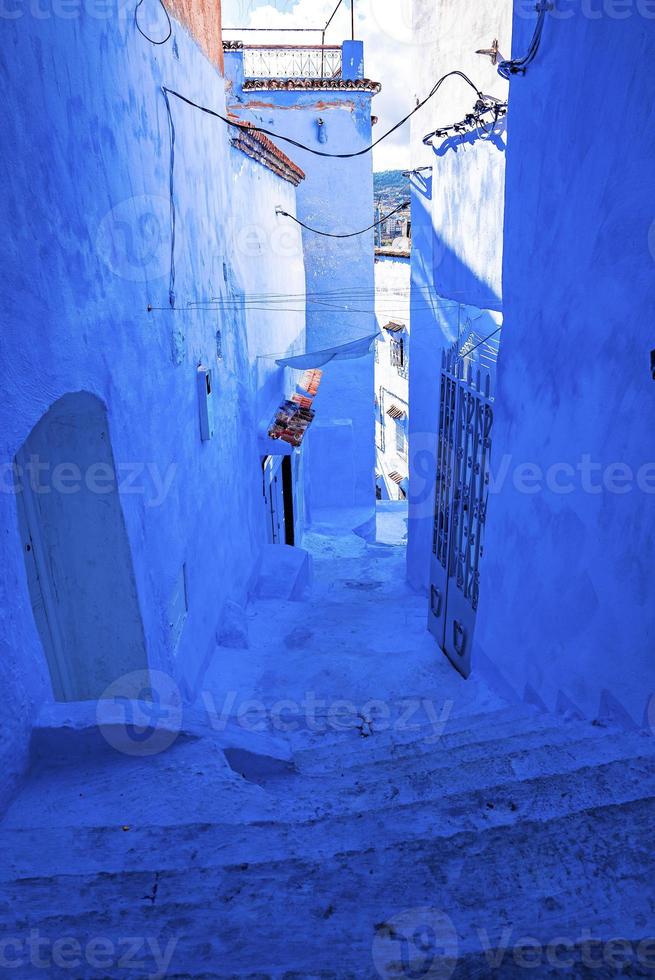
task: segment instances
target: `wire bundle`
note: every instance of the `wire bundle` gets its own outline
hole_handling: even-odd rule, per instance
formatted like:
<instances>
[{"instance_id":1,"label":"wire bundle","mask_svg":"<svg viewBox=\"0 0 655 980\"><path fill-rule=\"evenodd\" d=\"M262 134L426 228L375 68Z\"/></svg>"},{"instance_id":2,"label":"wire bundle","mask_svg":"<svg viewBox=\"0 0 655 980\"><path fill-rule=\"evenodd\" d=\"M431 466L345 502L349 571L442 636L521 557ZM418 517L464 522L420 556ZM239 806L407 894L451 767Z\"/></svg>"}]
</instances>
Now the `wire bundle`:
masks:
<instances>
[{"instance_id":1,"label":"wire bundle","mask_svg":"<svg viewBox=\"0 0 655 980\"><path fill-rule=\"evenodd\" d=\"M512 75L521 74L525 74L528 67L535 59L539 50L542 37L546 14L549 10L553 9L553 4L545 0L540 0L536 7L538 14L537 24L527 54L521 58L501 61L498 66L498 73L505 79L509 81Z\"/></svg>"},{"instance_id":2,"label":"wire bundle","mask_svg":"<svg viewBox=\"0 0 655 980\"><path fill-rule=\"evenodd\" d=\"M424 145L432 145L433 138L444 138L452 133L456 135L479 131L481 127L487 134L493 131L499 119L507 115L508 103L501 101L490 95L483 95L476 103L472 112L466 115L463 120L437 129L426 135L423 139ZM489 114L493 114L489 131L484 129L486 122L485 117Z\"/></svg>"}]
</instances>

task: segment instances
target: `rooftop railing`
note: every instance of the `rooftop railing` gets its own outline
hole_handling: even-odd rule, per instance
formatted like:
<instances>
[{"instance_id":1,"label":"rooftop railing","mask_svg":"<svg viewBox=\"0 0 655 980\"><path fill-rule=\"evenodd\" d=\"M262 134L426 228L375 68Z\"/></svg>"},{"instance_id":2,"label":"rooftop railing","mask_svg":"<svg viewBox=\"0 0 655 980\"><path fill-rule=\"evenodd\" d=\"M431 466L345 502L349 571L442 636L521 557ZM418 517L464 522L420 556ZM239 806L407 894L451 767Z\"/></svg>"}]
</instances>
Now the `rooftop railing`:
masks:
<instances>
[{"instance_id":1,"label":"rooftop railing","mask_svg":"<svg viewBox=\"0 0 655 980\"><path fill-rule=\"evenodd\" d=\"M342 46L322 46L301 45L297 46L275 45L244 45L244 76L248 79L302 78L331 79L342 79Z\"/></svg>"}]
</instances>

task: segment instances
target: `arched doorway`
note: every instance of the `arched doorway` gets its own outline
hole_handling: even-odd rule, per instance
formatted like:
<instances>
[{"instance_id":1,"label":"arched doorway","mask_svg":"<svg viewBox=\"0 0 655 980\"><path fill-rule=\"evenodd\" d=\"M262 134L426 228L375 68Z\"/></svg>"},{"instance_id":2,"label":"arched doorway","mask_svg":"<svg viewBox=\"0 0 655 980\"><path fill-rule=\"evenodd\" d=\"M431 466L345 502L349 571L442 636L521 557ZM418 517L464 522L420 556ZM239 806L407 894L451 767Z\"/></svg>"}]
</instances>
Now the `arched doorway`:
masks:
<instances>
[{"instance_id":1,"label":"arched doorway","mask_svg":"<svg viewBox=\"0 0 655 980\"><path fill-rule=\"evenodd\" d=\"M105 408L98 398L86 392L76 392L61 397L38 422L16 456L18 514L32 608L49 667L55 698L61 701L99 698L108 685L130 671L147 669L147 657L130 550L119 496Z\"/></svg>"}]
</instances>

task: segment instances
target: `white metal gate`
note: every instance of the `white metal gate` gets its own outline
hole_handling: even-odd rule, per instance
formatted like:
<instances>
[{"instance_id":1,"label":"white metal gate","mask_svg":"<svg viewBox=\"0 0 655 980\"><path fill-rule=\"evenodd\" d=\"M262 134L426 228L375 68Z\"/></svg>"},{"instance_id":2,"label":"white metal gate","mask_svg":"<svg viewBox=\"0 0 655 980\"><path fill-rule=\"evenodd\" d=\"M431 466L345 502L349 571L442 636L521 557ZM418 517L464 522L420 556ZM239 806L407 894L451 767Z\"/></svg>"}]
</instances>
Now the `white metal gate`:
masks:
<instances>
[{"instance_id":1,"label":"white metal gate","mask_svg":"<svg viewBox=\"0 0 655 980\"><path fill-rule=\"evenodd\" d=\"M474 363L456 347L444 352L442 360L434 519L430 577L428 627L455 668L467 678L471 669L471 651L480 587L480 567L483 551L484 530L487 512L493 407L492 383L495 372L495 350L492 365L486 361Z\"/></svg>"}]
</instances>

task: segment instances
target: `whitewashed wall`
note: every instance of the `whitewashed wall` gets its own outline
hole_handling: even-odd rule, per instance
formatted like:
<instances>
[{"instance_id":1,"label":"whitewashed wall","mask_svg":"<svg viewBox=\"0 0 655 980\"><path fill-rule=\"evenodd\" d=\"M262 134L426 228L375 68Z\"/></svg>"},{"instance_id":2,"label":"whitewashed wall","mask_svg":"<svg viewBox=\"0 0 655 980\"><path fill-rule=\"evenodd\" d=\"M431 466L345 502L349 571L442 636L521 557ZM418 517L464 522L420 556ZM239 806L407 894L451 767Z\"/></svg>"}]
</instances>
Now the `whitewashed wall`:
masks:
<instances>
[{"instance_id":1,"label":"whitewashed wall","mask_svg":"<svg viewBox=\"0 0 655 980\"><path fill-rule=\"evenodd\" d=\"M412 166L430 168L412 177L412 358L410 366L410 415L408 580L416 589L426 590L431 539L441 351L458 339L463 315L495 328L502 306L502 251L506 131L500 123L492 141L469 135L435 140L435 149L422 145L425 134L461 120L474 108L476 93L460 77L448 78L431 101L412 118ZM505 100L508 88L489 56L476 54L477 49L489 49L496 38L502 55L510 57L512 26L511 0L482 0L474 5L457 0L413 0L413 35L414 93L423 99L441 76L453 70L462 70L481 91Z\"/></svg>"}]
</instances>

